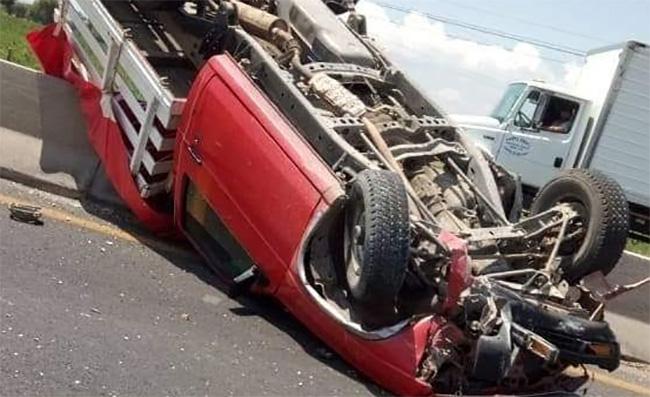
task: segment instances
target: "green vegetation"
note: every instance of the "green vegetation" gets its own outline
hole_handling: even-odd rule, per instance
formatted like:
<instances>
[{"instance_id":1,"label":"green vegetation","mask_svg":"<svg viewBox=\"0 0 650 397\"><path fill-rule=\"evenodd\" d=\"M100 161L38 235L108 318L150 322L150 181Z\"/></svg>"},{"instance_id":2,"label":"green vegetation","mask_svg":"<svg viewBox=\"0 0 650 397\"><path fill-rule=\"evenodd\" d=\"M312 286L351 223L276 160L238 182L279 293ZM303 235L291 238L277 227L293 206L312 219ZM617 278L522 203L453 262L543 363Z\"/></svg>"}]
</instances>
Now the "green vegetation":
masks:
<instances>
[{"instance_id":1,"label":"green vegetation","mask_svg":"<svg viewBox=\"0 0 650 397\"><path fill-rule=\"evenodd\" d=\"M43 24L48 24L53 22L53 15L54 11L57 6L57 0L38 0L28 7L26 16L30 19L38 23Z\"/></svg>"},{"instance_id":2,"label":"green vegetation","mask_svg":"<svg viewBox=\"0 0 650 397\"><path fill-rule=\"evenodd\" d=\"M53 14L54 10L57 6L57 0L37 0L30 4L22 3L15 0L0 0L0 8L7 12L9 14L19 18L29 19L40 24L47 24L52 22Z\"/></svg>"},{"instance_id":3,"label":"green vegetation","mask_svg":"<svg viewBox=\"0 0 650 397\"><path fill-rule=\"evenodd\" d=\"M26 66L34 68L39 68L38 62L29 49L25 36L30 31L44 24L52 22L53 13L57 4L57 0L37 0L31 4L20 3L15 0L0 0L0 58Z\"/></svg>"},{"instance_id":4,"label":"green vegetation","mask_svg":"<svg viewBox=\"0 0 650 397\"><path fill-rule=\"evenodd\" d=\"M632 252L649 257L650 257L650 243L645 242L638 240L629 239L628 242L626 249Z\"/></svg>"},{"instance_id":5,"label":"green vegetation","mask_svg":"<svg viewBox=\"0 0 650 397\"><path fill-rule=\"evenodd\" d=\"M8 14L4 9L0 9L0 58L26 66L39 69L38 63L28 46L25 36L28 32L40 26L38 23L25 19L16 17Z\"/></svg>"}]
</instances>

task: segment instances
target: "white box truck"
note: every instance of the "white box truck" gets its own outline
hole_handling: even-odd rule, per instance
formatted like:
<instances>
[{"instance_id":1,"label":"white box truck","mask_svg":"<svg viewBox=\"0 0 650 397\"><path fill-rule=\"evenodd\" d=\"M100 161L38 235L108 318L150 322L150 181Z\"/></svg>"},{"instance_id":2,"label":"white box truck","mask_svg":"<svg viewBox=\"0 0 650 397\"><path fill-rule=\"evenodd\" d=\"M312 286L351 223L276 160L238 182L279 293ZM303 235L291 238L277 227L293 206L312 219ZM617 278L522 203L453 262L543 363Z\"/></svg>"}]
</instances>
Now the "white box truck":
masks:
<instances>
[{"instance_id":1,"label":"white box truck","mask_svg":"<svg viewBox=\"0 0 650 397\"><path fill-rule=\"evenodd\" d=\"M531 195L564 168L594 168L606 173L620 183L626 193L633 215L632 230L647 237L650 233L650 52L648 45L633 40L621 44L590 51L575 86L563 88L536 81L515 82L509 85L500 102L490 116L452 115L452 120L499 163L507 168L520 174L527 193Z\"/></svg>"}]
</instances>

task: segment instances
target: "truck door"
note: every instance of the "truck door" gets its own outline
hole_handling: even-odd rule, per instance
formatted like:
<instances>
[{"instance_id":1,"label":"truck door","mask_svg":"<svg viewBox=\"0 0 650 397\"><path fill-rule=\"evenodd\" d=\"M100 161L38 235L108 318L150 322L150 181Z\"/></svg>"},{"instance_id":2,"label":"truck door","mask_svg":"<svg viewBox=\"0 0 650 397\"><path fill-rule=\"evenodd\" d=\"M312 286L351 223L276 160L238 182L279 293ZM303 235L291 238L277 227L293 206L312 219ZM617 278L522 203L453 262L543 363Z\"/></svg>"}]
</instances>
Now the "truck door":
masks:
<instances>
[{"instance_id":1,"label":"truck door","mask_svg":"<svg viewBox=\"0 0 650 397\"><path fill-rule=\"evenodd\" d=\"M497 162L512 171L519 173L524 184L535 187L540 187L553 177L559 170L565 167L566 159L572 145L576 121L581 110L578 102L554 93L531 87L526 96L519 106L512 114L506 125L507 132L501 142L496 158Z\"/></svg>"},{"instance_id":2,"label":"truck door","mask_svg":"<svg viewBox=\"0 0 650 397\"><path fill-rule=\"evenodd\" d=\"M310 181L277 142L281 137L269 125L268 118L279 114L260 109L268 101L227 56L213 58L207 68L213 67L216 73L205 85L196 99L191 97L197 93L191 92L188 104L192 115L182 121L183 138L177 147L178 155L175 180L176 222L194 245L223 278L232 280L255 265L273 285L282 280L314 210L321 197ZM290 127L282 129L284 134L296 134ZM267 109L275 110L270 104Z\"/></svg>"}]
</instances>

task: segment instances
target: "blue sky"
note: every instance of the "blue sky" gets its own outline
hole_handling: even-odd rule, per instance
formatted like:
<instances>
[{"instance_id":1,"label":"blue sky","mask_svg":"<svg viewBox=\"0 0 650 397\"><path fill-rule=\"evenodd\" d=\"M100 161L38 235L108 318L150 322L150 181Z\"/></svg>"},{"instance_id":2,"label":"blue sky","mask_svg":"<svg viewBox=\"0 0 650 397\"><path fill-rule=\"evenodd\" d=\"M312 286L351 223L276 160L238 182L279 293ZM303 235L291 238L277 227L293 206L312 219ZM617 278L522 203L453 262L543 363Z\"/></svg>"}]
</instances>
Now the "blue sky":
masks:
<instances>
[{"instance_id":1,"label":"blue sky","mask_svg":"<svg viewBox=\"0 0 650 397\"><path fill-rule=\"evenodd\" d=\"M369 17L369 31L403 68L436 100L451 113L487 114L491 109L509 81L535 78L562 85L570 85L583 61L581 57L548 50L430 20L420 15L400 12L380 7L386 4L419 11L497 30L577 49L583 51L633 39L650 43L650 0L495 0L483 1L461 0L360 0L359 9Z\"/></svg>"},{"instance_id":2,"label":"blue sky","mask_svg":"<svg viewBox=\"0 0 650 397\"><path fill-rule=\"evenodd\" d=\"M442 15L480 25L584 49L600 45L635 38L645 42L650 41L650 1L646 0L497 0L482 1L461 0L403 0L398 3L402 6ZM470 31L460 29L456 31L469 35L474 35ZM582 37L565 31L584 35L592 38ZM536 25L546 25L557 29L552 29ZM487 37L476 33L477 37Z\"/></svg>"},{"instance_id":3,"label":"blue sky","mask_svg":"<svg viewBox=\"0 0 650 397\"><path fill-rule=\"evenodd\" d=\"M384 0L360 0L358 9L368 16L369 32L391 56L430 96L451 113L488 114L496 103L508 82L516 80L539 79L552 83L569 86L577 74L583 61L581 57L565 54L430 20L419 14L410 14L382 8L381 3L431 14L467 23L561 45L583 51L634 39L650 44L650 0ZM18 0L29 3L34 0Z\"/></svg>"}]
</instances>

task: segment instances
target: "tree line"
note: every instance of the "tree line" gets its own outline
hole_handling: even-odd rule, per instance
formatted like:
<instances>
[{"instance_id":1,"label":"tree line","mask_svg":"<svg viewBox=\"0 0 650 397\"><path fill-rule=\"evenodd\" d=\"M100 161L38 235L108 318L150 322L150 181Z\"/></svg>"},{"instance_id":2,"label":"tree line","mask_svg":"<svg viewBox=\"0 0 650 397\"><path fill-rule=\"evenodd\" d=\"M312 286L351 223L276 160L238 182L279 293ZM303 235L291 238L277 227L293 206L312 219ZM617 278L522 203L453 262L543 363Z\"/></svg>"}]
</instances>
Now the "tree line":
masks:
<instances>
[{"instance_id":1,"label":"tree line","mask_svg":"<svg viewBox=\"0 0 650 397\"><path fill-rule=\"evenodd\" d=\"M15 0L0 0L0 9L4 9L8 13L16 17L29 19L40 24L47 24L52 22L53 18L53 12L57 5L57 0L37 0L30 4L19 2Z\"/></svg>"}]
</instances>

